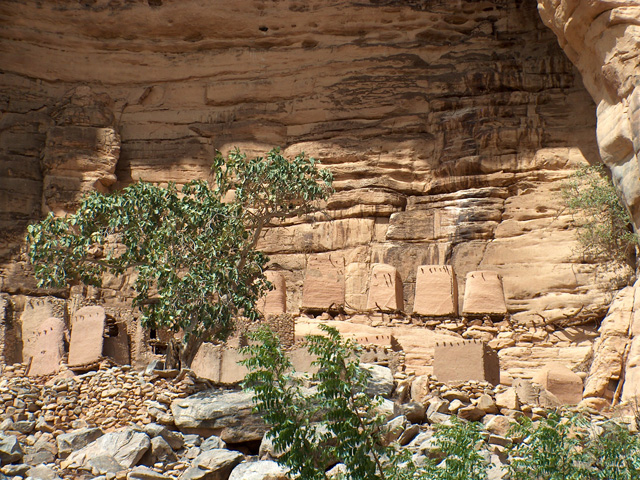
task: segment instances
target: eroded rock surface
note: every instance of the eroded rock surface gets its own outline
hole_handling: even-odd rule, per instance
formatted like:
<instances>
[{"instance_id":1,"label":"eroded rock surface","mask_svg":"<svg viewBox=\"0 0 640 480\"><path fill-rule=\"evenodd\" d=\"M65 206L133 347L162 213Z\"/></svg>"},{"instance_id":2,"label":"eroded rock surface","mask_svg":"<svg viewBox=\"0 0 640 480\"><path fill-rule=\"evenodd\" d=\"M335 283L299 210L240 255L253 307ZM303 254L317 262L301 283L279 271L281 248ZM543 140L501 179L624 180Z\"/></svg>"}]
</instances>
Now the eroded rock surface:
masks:
<instances>
[{"instance_id":1,"label":"eroded rock surface","mask_svg":"<svg viewBox=\"0 0 640 480\"><path fill-rule=\"evenodd\" d=\"M626 203L631 211L636 227L640 226L640 191L638 155L640 151L640 88L638 80L640 29L640 5L633 1L612 2L603 0L594 1L582 0L538 0L538 8L543 22L553 30L567 56L579 69L586 87L597 105L597 139L601 158L609 167Z\"/></svg>"},{"instance_id":2,"label":"eroded rock surface","mask_svg":"<svg viewBox=\"0 0 640 480\"><path fill-rule=\"evenodd\" d=\"M17 293L37 291L26 265L17 258L26 223L40 217L42 205L57 212L68 210L83 191L115 189L137 180L182 182L207 176L214 148L224 152L236 145L253 155L280 144L287 156L305 150L334 171L336 194L326 203L327 214L270 229L260 245L284 274L287 287L286 311L295 312L301 305L310 253L333 258L344 271L344 307L366 309L372 264L383 263L396 268L403 282L404 308L413 306L417 266L451 264L455 269L460 297L468 271L493 270L503 277L507 309L522 322L563 320L567 315L603 315L609 301L608 290L625 283L626 272L610 272L605 264L586 263L576 254L571 219L560 208L558 190L575 165L597 158L594 105L573 68L531 3L509 0L417 5L413 2L270 3L258 10L247 0L217 10L196 2L107 3L53 5L32 0L21 0L0 5L0 60L3 66L1 152L6 155L0 188L4 236L0 245L2 290ZM130 298L126 277L105 282L106 298Z\"/></svg>"}]
</instances>

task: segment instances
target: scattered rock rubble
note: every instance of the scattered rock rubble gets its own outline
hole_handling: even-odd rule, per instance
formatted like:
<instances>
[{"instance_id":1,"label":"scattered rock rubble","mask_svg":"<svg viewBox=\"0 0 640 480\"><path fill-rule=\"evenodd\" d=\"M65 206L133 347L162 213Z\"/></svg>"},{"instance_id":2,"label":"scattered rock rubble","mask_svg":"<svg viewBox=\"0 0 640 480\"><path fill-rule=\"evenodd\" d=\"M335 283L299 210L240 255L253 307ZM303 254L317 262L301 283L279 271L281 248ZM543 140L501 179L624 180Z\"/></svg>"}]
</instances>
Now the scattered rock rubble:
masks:
<instances>
[{"instance_id":1,"label":"scattered rock rubble","mask_svg":"<svg viewBox=\"0 0 640 480\"><path fill-rule=\"evenodd\" d=\"M0 386L0 478L44 480L69 479L85 480L240 479L286 479L285 471L277 465L272 445L263 438L267 428L259 417L251 412L251 396L236 389L218 388L188 372L148 370L140 373L127 367L112 367L104 362L99 370L76 376L64 369L56 376L36 379L23 376L26 365L5 366ZM418 458L434 454L433 425L450 422L452 416L471 421L481 421L487 433L487 456L497 466L491 471L494 479L502 478L500 454L511 441L507 431L519 416L525 415L535 420L546 415L547 409L561 406L560 400L540 386L525 380L517 380L513 386L497 385L476 381L447 385L428 375L417 376L391 370L379 365L372 365L373 379L368 388L369 393L387 396L381 408L388 416L386 441L395 441L411 451ZM594 422L606 418L593 410L586 410Z\"/></svg>"}]
</instances>

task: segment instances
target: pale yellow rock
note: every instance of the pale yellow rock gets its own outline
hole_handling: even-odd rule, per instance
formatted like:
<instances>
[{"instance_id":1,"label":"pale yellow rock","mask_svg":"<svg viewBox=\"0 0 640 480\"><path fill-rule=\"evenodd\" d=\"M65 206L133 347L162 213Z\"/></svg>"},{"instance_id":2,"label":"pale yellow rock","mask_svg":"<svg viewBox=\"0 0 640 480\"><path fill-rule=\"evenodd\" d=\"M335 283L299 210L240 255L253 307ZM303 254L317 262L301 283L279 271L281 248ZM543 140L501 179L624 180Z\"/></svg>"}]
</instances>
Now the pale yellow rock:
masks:
<instances>
[{"instance_id":1,"label":"pale yellow rock","mask_svg":"<svg viewBox=\"0 0 640 480\"><path fill-rule=\"evenodd\" d=\"M502 279L496 272L490 271L475 271L467 274L466 279L464 299L462 315L503 315L507 313L503 287Z\"/></svg>"},{"instance_id":2,"label":"pale yellow rock","mask_svg":"<svg viewBox=\"0 0 640 480\"><path fill-rule=\"evenodd\" d=\"M416 275L416 290L413 310L417 315L434 316L453 316L457 315L457 307L458 303L457 292L457 282L455 274L451 266L443 265L422 265L418 267Z\"/></svg>"},{"instance_id":3,"label":"pale yellow rock","mask_svg":"<svg viewBox=\"0 0 640 480\"><path fill-rule=\"evenodd\" d=\"M598 119L597 136L601 157L610 168L615 182L621 190L623 200L628 205L637 227L640 220L640 188L638 178L638 162L640 122L638 115L638 90L636 81L639 50L640 28L637 23L640 13L640 7L634 2L611 2L604 0L538 0L538 9L543 22L553 30L566 54L581 72L585 86L598 106L597 113Z\"/></svg>"},{"instance_id":4,"label":"pale yellow rock","mask_svg":"<svg viewBox=\"0 0 640 480\"><path fill-rule=\"evenodd\" d=\"M503 392L497 393L495 398L495 402L498 408L503 409L514 410L518 410L520 406L520 402L517 395L516 391L513 387L509 387Z\"/></svg>"},{"instance_id":5,"label":"pale yellow rock","mask_svg":"<svg viewBox=\"0 0 640 480\"><path fill-rule=\"evenodd\" d=\"M553 394L562 402L566 404L573 405L577 404L582 400L583 386L583 380L575 373L563 365L555 363L547 365L544 367L533 376L532 381L540 385Z\"/></svg>"},{"instance_id":6,"label":"pale yellow rock","mask_svg":"<svg viewBox=\"0 0 640 480\"><path fill-rule=\"evenodd\" d=\"M381 310L403 310L403 287L402 280L396 268L390 265L380 264L374 264L372 267L368 294L367 309L370 310L376 309Z\"/></svg>"},{"instance_id":7,"label":"pale yellow rock","mask_svg":"<svg viewBox=\"0 0 640 480\"><path fill-rule=\"evenodd\" d=\"M625 352L629 343L629 334L634 314L635 294L636 290L635 286L625 288L617 295L599 329L600 337L595 341L593 349L593 361L586 379L583 398L598 397L613 400L617 384L623 372L624 366Z\"/></svg>"}]
</instances>

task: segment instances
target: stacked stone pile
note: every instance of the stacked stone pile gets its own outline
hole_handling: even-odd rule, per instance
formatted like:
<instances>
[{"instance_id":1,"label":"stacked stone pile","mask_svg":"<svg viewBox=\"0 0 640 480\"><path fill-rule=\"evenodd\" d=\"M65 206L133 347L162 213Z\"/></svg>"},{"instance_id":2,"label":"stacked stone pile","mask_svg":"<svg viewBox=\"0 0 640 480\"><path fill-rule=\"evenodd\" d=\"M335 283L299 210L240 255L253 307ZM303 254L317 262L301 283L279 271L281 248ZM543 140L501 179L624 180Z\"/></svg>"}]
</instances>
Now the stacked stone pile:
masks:
<instances>
[{"instance_id":1,"label":"stacked stone pile","mask_svg":"<svg viewBox=\"0 0 640 480\"><path fill-rule=\"evenodd\" d=\"M54 377L27 378L19 375L25 368L20 365L5 367L0 385L0 398L3 402L3 416L33 423L33 427L24 433L31 434L35 429L35 425L39 426L39 431L55 432L75 422L82 422L100 427L107 430L128 425L132 422L142 424L149 423L149 410L160 416L159 412L166 411L173 399L185 397L207 386L198 384L191 375L182 375L179 380L174 381L149 374L133 371L128 366L107 368L105 363L102 369L77 376L67 370Z\"/></svg>"},{"instance_id":2,"label":"stacked stone pile","mask_svg":"<svg viewBox=\"0 0 640 480\"><path fill-rule=\"evenodd\" d=\"M285 473L274 461L277 457L270 442L263 439L267 428L259 416L253 413L251 394L236 390L211 388L186 373L169 380L158 375L132 371L126 367L105 368L75 377L65 371L57 377L39 380L20 376L21 367L10 368L0 383L0 478L65 479L137 480L170 479L232 479L286 479ZM502 478L501 452L510 444L509 429L519 416L527 416L534 420L544 417L548 410L562 405L558 398L540 386L526 380L518 380L511 386L494 386L486 382L472 381L447 385L428 375L416 376L400 372L393 374L389 368L378 365L369 365L373 375L368 392L386 397L380 409L387 415L386 441L398 443L411 451L416 458L434 455L433 432L435 425L450 423L453 417L481 422L486 432L486 456L494 463L493 478ZM595 423L606 418L592 410L586 410Z\"/></svg>"}]
</instances>

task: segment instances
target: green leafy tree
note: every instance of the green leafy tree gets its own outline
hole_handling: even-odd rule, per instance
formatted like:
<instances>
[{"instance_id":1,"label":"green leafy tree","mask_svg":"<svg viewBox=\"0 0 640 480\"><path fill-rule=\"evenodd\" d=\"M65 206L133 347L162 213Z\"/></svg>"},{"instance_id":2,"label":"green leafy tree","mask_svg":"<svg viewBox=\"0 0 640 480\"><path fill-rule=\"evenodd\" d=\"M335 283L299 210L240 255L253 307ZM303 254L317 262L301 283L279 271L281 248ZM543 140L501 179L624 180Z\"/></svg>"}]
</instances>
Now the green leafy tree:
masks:
<instances>
[{"instance_id":1,"label":"green leafy tree","mask_svg":"<svg viewBox=\"0 0 640 480\"><path fill-rule=\"evenodd\" d=\"M318 359L312 363L319 368L310 378L313 389L303 389L300 377L294 373L290 360L283 351L275 334L265 327L251 334L255 343L244 350L248 358L243 362L250 370L245 379L244 387L253 391L256 408L271 428L268 434L277 450L284 452L279 461L290 469L291 473L307 480L325 479L327 467L338 460L346 465L346 479L363 480L401 478L393 473L397 464L389 460L398 458L393 447L385 445L381 427L385 419L376 411L381 399L369 397L365 392L370 372L359 365L356 343L341 338L336 329L322 324L326 336L312 335L305 338L308 351Z\"/></svg>"},{"instance_id":2,"label":"green leafy tree","mask_svg":"<svg viewBox=\"0 0 640 480\"><path fill-rule=\"evenodd\" d=\"M563 186L562 193L565 204L578 223L578 239L582 247L583 254L588 257L600 257L609 258L619 261L627 261L634 252L637 244L637 237L631 230L631 217L628 211L621 203L615 188L602 165L595 165L581 168L573 174L569 181Z\"/></svg>"},{"instance_id":3,"label":"green leafy tree","mask_svg":"<svg viewBox=\"0 0 640 480\"><path fill-rule=\"evenodd\" d=\"M314 159L301 154L290 160L283 157L278 149L271 150L265 157L250 158L236 149L225 158L219 153L213 158L212 181L191 181L179 190L173 183L164 188L141 181L110 195L94 192L84 199L76 213L63 218L50 215L41 222L28 227L29 254L39 286L63 287L79 283L100 287L104 273L119 275L132 272L135 276L133 306L141 309L143 326L184 331L184 341L177 349L182 364L188 366L201 343L210 338L225 338L232 329L234 317L242 315L250 319L257 318L256 301L270 287L263 274L268 258L255 248L263 230L275 221L308 213L317 207L314 201L326 199L331 192L332 177L329 171L318 168Z\"/></svg>"}]
</instances>

